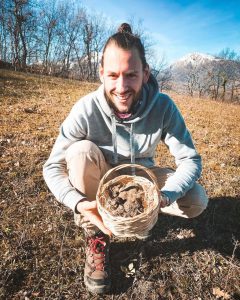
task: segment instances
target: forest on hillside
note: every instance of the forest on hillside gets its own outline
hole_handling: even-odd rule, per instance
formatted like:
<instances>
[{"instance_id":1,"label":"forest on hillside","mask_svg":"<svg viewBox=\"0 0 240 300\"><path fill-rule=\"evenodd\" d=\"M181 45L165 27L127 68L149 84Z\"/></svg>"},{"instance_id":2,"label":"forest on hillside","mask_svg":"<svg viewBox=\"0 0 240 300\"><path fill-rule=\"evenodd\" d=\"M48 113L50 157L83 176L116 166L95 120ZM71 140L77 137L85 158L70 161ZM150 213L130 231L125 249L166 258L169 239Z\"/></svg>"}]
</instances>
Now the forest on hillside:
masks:
<instances>
[{"instance_id":1,"label":"forest on hillside","mask_svg":"<svg viewBox=\"0 0 240 300\"><path fill-rule=\"evenodd\" d=\"M103 47L108 37L117 30L116 24L112 23L100 14L91 12L78 1L49 0L1 0L0 5L0 68L5 68L67 78L72 78L84 81L98 81L98 67L101 59ZM142 20L132 19L128 20L135 34L140 37L145 47L147 60L153 73L159 82L160 90L174 90L180 93L185 93L191 96L206 97L216 100L240 103L240 54L229 48L222 49L216 56L214 60L206 62L196 59L189 62L182 67L169 66L165 58L156 52L154 38L145 30Z\"/></svg>"},{"instance_id":2,"label":"forest on hillside","mask_svg":"<svg viewBox=\"0 0 240 300\"><path fill-rule=\"evenodd\" d=\"M0 67L11 68L15 70L30 71L43 74L90 81L96 81L98 78L98 67L101 57L101 52L108 37L115 32L120 24L114 24L99 13L89 12L88 8L83 6L80 1L46 0L41 1L37 0L2 0L0 3ZM152 44L150 37L144 32L141 19L137 20L130 16L128 22L129 22L135 34L139 35L144 44L148 57L148 61L156 61L156 57L151 48Z\"/></svg>"}]
</instances>

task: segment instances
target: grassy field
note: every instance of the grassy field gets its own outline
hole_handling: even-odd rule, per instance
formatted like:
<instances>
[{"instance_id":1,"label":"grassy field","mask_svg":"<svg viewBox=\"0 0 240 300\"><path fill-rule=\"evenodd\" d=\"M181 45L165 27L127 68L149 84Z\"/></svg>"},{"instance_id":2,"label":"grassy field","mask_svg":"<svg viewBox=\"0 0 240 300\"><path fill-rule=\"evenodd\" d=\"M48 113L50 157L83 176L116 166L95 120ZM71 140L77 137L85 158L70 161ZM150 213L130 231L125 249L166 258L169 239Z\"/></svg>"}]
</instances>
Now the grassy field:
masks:
<instances>
[{"instance_id":1,"label":"grassy field","mask_svg":"<svg viewBox=\"0 0 240 300\"><path fill-rule=\"evenodd\" d=\"M204 168L200 182L206 188L210 201L207 210L197 218L188 220L161 215L153 231L152 237L145 242L139 241L114 239L111 248L113 267L113 285L110 293L102 297L93 296L86 291L83 282L84 252L84 241L82 233L74 224L71 211L59 204L47 188L42 177L42 166L50 152L60 125L77 99L94 89L99 85L87 83L0 70L0 97L1 113L0 124L1 128L0 145L1 180L0 191L0 299L167 299L205 300L216 299L240 299L240 145L240 106L201 99L195 99L171 93L170 94L179 107L188 125L198 150L202 156ZM175 166L164 145L159 145L156 160L160 166Z\"/></svg>"}]
</instances>

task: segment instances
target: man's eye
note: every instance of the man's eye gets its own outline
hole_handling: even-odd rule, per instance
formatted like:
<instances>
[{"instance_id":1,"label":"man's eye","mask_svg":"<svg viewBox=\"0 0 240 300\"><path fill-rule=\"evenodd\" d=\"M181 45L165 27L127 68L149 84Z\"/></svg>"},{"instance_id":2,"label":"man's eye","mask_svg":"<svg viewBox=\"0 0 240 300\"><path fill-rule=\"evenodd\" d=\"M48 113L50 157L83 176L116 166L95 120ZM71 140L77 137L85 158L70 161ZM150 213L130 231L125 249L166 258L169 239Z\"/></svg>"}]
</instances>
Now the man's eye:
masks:
<instances>
[{"instance_id":1,"label":"man's eye","mask_svg":"<svg viewBox=\"0 0 240 300\"><path fill-rule=\"evenodd\" d=\"M131 78L135 78L136 76L136 74L129 74L128 77Z\"/></svg>"}]
</instances>

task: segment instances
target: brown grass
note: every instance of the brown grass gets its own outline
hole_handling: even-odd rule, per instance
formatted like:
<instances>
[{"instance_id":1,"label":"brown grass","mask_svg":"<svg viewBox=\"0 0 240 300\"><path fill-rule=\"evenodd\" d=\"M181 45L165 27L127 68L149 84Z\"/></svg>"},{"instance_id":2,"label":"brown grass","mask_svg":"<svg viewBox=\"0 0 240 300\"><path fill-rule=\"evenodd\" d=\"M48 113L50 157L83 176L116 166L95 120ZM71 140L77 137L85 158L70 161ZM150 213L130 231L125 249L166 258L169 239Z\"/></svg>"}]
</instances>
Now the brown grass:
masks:
<instances>
[{"instance_id":1,"label":"brown grass","mask_svg":"<svg viewBox=\"0 0 240 300\"><path fill-rule=\"evenodd\" d=\"M102 297L93 296L86 291L83 283L84 243L82 233L74 224L71 212L56 202L44 183L42 176L42 166L50 152L60 124L66 116L76 99L96 88L98 84L93 84L0 70L1 135L0 140L1 165L0 210L1 225L0 232L0 299L187 299L205 300L214 299L240 299L240 211L239 176L240 106L199 99L194 99L170 93L182 112L194 139L198 150L202 156L204 165L203 174L200 181L205 187L210 198L209 208L200 216L192 220L187 220L161 215L150 240L143 242L131 240L114 240L111 250L113 265L113 286L110 294ZM162 166L170 165L174 167L174 162L163 145L159 145L156 161Z\"/></svg>"}]
</instances>

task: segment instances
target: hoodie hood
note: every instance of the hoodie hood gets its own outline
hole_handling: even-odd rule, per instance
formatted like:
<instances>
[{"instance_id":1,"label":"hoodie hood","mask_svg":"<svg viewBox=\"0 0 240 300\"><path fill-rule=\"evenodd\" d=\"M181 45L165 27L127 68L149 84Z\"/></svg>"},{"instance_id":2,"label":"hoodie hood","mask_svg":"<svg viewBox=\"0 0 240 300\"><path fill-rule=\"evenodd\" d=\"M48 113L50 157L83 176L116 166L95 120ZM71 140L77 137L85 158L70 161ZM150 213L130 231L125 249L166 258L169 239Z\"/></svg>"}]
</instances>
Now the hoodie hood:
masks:
<instances>
[{"instance_id":1,"label":"hoodie hood","mask_svg":"<svg viewBox=\"0 0 240 300\"><path fill-rule=\"evenodd\" d=\"M118 164L118 154L117 147L118 149L117 140L117 123L122 123L130 125L130 140L129 140L131 156L131 163L134 164L135 162L135 156L134 125L139 121L147 116L152 109L159 96L159 88L156 79L151 73L149 79L147 83L143 85L141 95L138 101L135 105L135 110L131 116L127 119L119 119L115 114L113 109L109 105L106 99L104 91L104 85L101 85L97 91L97 96L98 104L100 108L105 115L111 119L112 134L113 156L113 160L114 164Z\"/></svg>"},{"instance_id":2,"label":"hoodie hood","mask_svg":"<svg viewBox=\"0 0 240 300\"><path fill-rule=\"evenodd\" d=\"M121 122L126 123L134 123L147 116L148 114L151 110L158 98L159 92L159 87L157 82L155 78L151 73L149 79L145 85L144 83L142 90L141 95L138 101L138 106L137 104L136 109L130 118L123 120L121 120ZM104 113L106 115L111 118L113 113L113 109L110 107L106 99L104 92L104 86L103 84L98 88L97 93L97 99L101 108L101 109ZM118 120L117 116L116 119Z\"/></svg>"}]
</instances>

